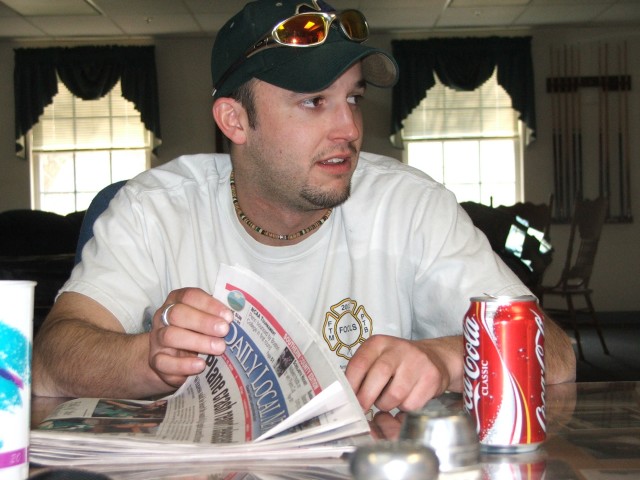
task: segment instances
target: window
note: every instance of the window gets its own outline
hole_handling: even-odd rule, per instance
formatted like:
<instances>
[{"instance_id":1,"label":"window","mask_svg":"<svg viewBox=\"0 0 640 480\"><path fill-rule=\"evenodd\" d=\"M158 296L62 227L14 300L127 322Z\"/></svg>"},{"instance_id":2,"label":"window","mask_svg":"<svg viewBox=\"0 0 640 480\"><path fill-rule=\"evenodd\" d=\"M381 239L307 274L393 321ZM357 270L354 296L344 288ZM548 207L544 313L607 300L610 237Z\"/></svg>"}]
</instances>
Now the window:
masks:
<instances>
[{"instance_id":1,"label":"window","mask_svg":"<svg viewBox=\"0 0 640 480\"><path fill-rule=\"evenodd\" d=\"M30 132L32 184L32 208L65 214L86 209L96 193L109 184L122 179L128 179L149 167L152 141L152 135L145 128L132 103L122 97L120 83L116 84L110 93L98 100L85 101L72 95L62 82L58 81L58 93Z\"/></svg>"},{"instance_id":2,"label":"window","mask_svg":"<svg viewBox=\"0 0 640 480\"><path fill-rule=\"evenodd\" d=\"M493 76L479 88L470 92L452 90L439 83L428 91L428 95L405 120L402 136L405 147L405 162L422 170L454 192L459 202L472 201L489 205L510 205L522 198L520 177L521 167L521 136L517 113L512 109L510 96L498 85L495 72Z\"/></svg>"}]
</instances>

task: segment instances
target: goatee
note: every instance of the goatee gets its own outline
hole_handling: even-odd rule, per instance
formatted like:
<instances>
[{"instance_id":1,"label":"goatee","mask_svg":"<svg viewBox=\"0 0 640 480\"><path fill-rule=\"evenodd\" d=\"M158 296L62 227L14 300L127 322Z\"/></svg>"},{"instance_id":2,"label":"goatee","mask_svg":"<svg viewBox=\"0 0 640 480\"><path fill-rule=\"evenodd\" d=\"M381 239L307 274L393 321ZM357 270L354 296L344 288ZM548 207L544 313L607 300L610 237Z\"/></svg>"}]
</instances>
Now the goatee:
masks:
<instances>
[{"instance_id":1,"label":"goatee","mask_svg":"<svg viewBox=\"0 0 640 480\"><path fill-rule=\"evenodd\" d=\"M303 189L301 193L301 197L311 204L318 208L333 208L340 205L346 201L350 197L351 184L349 183L343 190L339 191L325 192L321 192L307 188Z\"/></svg>"}]
</instances>

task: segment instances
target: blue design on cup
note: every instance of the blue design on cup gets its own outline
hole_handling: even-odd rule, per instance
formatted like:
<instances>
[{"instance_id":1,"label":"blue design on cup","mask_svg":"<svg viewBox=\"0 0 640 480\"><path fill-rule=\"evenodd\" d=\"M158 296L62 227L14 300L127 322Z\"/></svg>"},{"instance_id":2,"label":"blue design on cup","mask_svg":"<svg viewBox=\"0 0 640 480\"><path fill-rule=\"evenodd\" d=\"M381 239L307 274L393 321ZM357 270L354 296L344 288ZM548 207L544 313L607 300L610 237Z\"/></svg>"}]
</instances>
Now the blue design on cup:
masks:
<instances>
[{"instance_id":1,"label":"blue design on cup","mask_svg":"<svg viewBox=\"0 0 640 480\"><path fill-rule=\"evenodd\" d=\"M31 351L31 345L29 340L18 330L0 321L0 411L8 411L22 406L22 399L20 391L24 389L25 385L29 385L31 373L30 367Z\"/></svg>"}]
</instances>

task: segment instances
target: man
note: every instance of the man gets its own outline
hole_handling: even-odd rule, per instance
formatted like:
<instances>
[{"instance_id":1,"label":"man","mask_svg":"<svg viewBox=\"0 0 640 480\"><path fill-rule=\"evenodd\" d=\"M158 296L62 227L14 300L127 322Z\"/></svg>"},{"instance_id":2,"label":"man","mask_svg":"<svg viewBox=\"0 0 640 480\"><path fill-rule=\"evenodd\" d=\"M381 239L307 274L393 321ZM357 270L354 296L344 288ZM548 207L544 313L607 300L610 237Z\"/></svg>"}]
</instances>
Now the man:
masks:
<instances>
[{"instance_id":1,"label":"man","mask_svg":"<svg viewBox=\"0 0 640 480\"><path fill-rule=\"evenodd\" d=\"M230 156L215 154L182 157L129 181L94 225L95 238L85 246L82 263L76 268L42 328L34 349L34 392L39 395L142 397L170 392L206 366L197 353L221 355L232 314L211 295L220 263L239 264L256 272L276 287L310 322L344 371L363 408L413 410L447 389L460 391L462 378L461 319L471 296L484 293L517 295L529 292L492 252L485 237L476 230L451 193L421 173L394 160L361 152L363 123L359 104L368 83L385 88L396 82L396 64L386 53L362 44L367 34L366 22L358 11L335 12L322 1L262 0L248 5L219 31L212 53L215 122L230 141ZM554 383L574 379L575 359L566 335L547 320L547 382Z\"/></svg>"}]
</instances>

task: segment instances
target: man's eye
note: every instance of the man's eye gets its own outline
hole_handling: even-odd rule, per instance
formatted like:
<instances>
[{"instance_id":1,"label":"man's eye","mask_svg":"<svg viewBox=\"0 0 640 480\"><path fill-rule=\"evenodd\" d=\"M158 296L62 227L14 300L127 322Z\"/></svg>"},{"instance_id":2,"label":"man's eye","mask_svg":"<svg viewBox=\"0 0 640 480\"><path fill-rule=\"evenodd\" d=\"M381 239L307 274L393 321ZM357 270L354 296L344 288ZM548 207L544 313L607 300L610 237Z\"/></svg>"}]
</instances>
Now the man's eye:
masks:
<instances>
[{"instance_id":1,"label":"man's eye","mask_svg":"<svg viewBox=\"0 0 640 480\"><path fill-rule=\"evenodd\" d=\"M313 98L307 99L302 102L302 105L305 107L312 108L316 108L320 106L323 102L323 98L321 97L315 97Z\"/></svg>"},{"instance_id":2,"label":"man's eye","mask_svg":"<svg viewBox=\"0 0 640 480\"><path fill-rule=\"evenodd\" d=\"M360 103L363 97L362 95L352 95L347 98L348 103L354 104L355 105Z\"/></svg>"}]
</instances>

